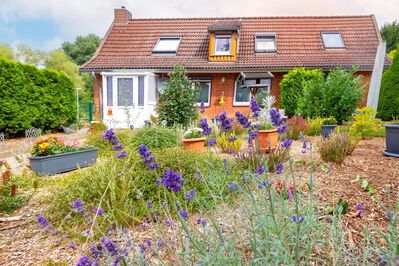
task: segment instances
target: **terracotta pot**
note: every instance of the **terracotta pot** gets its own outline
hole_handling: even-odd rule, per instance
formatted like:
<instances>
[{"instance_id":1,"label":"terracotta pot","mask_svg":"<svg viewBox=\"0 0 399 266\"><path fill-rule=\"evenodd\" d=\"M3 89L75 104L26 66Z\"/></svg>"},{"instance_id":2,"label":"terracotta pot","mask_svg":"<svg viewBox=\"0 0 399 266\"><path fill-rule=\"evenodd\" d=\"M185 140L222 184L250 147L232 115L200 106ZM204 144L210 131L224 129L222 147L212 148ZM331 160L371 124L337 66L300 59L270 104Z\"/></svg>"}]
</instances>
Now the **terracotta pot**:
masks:
<instances>
[{"instance_id":1,"label":"terracotta pot","mask_svg":"<svg viewBox=\"0 0 399 266\"><path fill-rule=\"evenodd\" d=\"M278 138L279 136L278 131L277 129L274 129L270 130L259 130L258 133L258 139L260 143L259 144L261 150L268 151L269 149L274 150L277 148L278 142ZM270 148L269 146L270 144Z\"/></svg>"},{"instance_id":2,"label":"terracotta pot","mask_svg":"<svg viewBox=\"0 0 399 266\"><path fill-rule=\"evenodd\" d=\"M195 138L191 139L182 139L183 144L184 148L184 149L189 150L201 151L204 149L205 143L206 138Z\"/></svg>"}]
</instances>

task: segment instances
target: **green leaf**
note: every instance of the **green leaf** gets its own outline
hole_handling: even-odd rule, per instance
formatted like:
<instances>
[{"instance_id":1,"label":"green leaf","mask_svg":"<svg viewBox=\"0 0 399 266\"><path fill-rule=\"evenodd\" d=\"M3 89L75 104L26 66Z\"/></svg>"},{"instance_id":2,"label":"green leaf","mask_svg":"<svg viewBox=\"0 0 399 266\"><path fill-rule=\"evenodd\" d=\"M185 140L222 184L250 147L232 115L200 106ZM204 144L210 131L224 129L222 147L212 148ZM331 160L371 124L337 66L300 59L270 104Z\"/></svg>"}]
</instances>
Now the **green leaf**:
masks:
<instances>
[{"instance_id":1,"label":"green leaf","mask_svg":"<svg viewBox=\"0 0 399 266\"><path fill-rule=\"evenodd\" d=\"M350 182L353 183L361 181L360 180L360 176L358 175L356 175L355 179Z\"/></svg>"},{"instance_id":2,"label":"green leaf","mask_svg":"<svg viewBox=\"0 0 399 266\"><path fill-rule=\"evenodd\" d=\"M366 190L369 184L370 183L366 180L368 179L364 179L363 181L362 179L361 188L364 190Z\"/></svg>"},{"instance_id":3,"label":"green leaf","mask_svg":"<svg viewBox=\"0 0 399 266\"><path fill-rule=\"evenodd\" d=\"M376 191L376 189L370 184L369 183L367 187L368 193L369 196L373 195Z\"/></svg>"}]
</instances>

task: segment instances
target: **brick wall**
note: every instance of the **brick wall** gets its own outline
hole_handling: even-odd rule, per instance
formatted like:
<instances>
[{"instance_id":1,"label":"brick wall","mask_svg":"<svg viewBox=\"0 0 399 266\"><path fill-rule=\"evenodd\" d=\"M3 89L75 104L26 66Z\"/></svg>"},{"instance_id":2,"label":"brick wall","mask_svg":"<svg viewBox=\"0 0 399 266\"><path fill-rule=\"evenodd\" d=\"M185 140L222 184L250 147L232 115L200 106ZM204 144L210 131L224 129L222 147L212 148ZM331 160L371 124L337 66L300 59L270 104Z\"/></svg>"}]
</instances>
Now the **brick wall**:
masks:
<instances>
[{"instance_id":1,"label":"brick wall","mask_svg":"<svg viewBox=\"0 0 399 266\"><path fill-rule=\"evenodd\" d=\"M100 74L98 73L95 74L94 86L93 90L94 90L94 109L95 116L100 116L100 91L102 88L102 78Z\"/></svg>"},{"instance_id":2,"label":"brick wall","mask_svg":"<svg viewBox=\"0 0 399 266\"><path fill-rule=\"evenodd\" d=\"M369 87L371 79L372 72L370 71L360 71L355 73L356 75L360 75L363 77L362 81L362 85L364 85L365 86L364 91L363 98L362 96L362 101L360 102L360 106L363 107L365 107L367 103L367 99L368 95Z\"/></svg>"}]
</instances>

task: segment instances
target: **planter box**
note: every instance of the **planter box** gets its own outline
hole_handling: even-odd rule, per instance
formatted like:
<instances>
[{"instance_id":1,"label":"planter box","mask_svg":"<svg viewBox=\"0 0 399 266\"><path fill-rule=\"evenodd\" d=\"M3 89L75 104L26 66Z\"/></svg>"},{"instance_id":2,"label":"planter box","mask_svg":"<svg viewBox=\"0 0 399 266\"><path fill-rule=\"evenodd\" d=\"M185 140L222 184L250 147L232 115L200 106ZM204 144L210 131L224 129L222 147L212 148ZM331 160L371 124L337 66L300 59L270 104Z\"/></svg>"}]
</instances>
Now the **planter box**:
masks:
<instances>
[{"instance_id":1,"label":"planter box","mask_svg":"<svg viewBox=\"0 0 399 266\"><path fill-rule=\"evenodd\" d=\"M337 126L338 125L321 125L322 133L323 138L328 138L329 135L334 131Z\"/></svg>"},{"instance_id":2,"label":"planter box","mask_svg":"<svg viewBox=\"0 0 399 266\"><path fill-rule=\"evenodd\" d=\"M39 176L56 174L66 172L91 165L95 163L97 158L98 148L93 148L93 149L61 154L47 156L37 157L29 157L30 163L33 171Z\"/></svg>"},{"instance_id":3,"label":"planter box","mask_svg":"<svg viewBox=\"0 0 399 266\"><path fill-rule=\"evenodd\" d=\"M200 151L204 150L205 144L205 142L206 138L194 138L192 139L182 139L184 149L189 150Z\"/></svg>"},{"instance_id":4,"label":"planter box","mask_svg":"<svg viewBox=\"0 0 399 266\"><path fill-rule=\"evenodd\" d=\"M257 143L262 151L266 151L267 153L269 150L273 150L272 151L276 149L278 145L278 139L279 135L277 127L276 129L266 130L258 130L258 136L259 137L255 138L255 142L260 142L258 143Z\"/></svg>"},{"instance_id":5,"label":"planter box","mask_svg":"<svg viewBox=\"0 0 399 266\"><path fill-rule=\"evenodd\" d=\"M384 125L386 132L386 148L387 148L384 152L385 155L389 156L398 157L399 159L399 123L395 123L397 124L386 124Z\"/></svg>"}]
</instances>

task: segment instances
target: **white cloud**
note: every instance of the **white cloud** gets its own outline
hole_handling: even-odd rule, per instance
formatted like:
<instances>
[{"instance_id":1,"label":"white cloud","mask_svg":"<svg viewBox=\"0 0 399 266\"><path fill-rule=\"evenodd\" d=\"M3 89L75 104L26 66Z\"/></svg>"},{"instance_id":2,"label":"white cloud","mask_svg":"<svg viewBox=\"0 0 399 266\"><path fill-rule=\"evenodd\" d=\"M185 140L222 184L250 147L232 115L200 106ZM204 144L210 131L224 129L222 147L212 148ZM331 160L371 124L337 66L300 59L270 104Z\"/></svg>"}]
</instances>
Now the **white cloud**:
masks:
<instances>
[{"instance_id":1,"label":"white cloud","mask_svg":"<svg viewBox=\"0 0 399 266\"><path fill-rule=\"evenodd\" d=\"M8 31L1 26L2 23L11 24L19 19L51 19L58 27L57 37L47 42L50 48L64 40L72 40L78 35L93 33L103 37L113 18L113 8L123 5L132 12L134 17L155 17L226 16L271 16L294 15L342 15L375 14L380 26L384 23L399 19L398 11L399 0L386 0L382 1L372 0L336 0L330 3L319 0L282 0L276 1L254 0L208 0L198 1L176 0L149 0L143 1L119 0L0 0L0 34L13 34L12 28Z\"/></svg>"}]
</instances>

